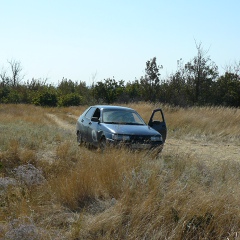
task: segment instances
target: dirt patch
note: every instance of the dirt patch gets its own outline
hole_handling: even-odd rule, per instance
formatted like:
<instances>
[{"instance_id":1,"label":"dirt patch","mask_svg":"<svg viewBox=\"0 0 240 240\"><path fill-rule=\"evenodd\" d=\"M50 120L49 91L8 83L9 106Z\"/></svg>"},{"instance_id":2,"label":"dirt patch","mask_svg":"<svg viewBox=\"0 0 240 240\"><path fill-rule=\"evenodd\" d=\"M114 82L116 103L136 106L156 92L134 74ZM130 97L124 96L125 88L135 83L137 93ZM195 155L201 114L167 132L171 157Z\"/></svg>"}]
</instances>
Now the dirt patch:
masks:
<instances>
[{"instance_id":1,"label":"dirt patch","mask_svg":"<svg viewBox=\"0 0 240 240\"><path fill-rule=\"evenodd\" d=\"M48 114L50 113L46 114L46 116L55 122L56 124L64 129L69 130L73 133L75 133L75 125L71 124L70 124L67 122L61 119L55 115L53 114Z\"/></svg>"},{"instance_id":2,"label":"dirt patch","mask_svg":"<svg viewBox=\"0 0 240 240\"><path fill-rule=\"evenodd\" d=\"M192 156L198 159L201 159L208 162L209 163L217 161L240 161L240 147L235 145L230 145L223 143L207 143L200 141L195 140L195 141L191 140L187 141L188 140L179 140L170 138L169 140L168 138L164 147L164 151L167 153L172 153L170 152L179 153L183 153L187 155Z\"/></svg>"}]
</instances>

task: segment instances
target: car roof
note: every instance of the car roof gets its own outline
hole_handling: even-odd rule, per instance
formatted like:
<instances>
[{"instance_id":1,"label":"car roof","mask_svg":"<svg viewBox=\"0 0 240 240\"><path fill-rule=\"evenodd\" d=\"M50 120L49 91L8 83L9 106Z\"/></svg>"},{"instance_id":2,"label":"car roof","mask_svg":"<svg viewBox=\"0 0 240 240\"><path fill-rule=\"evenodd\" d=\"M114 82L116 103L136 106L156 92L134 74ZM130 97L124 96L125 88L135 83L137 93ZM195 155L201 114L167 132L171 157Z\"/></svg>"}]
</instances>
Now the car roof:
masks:
<instances>
[{"instance_id":1,"label":"car roof","mask_svg":"<svg viewBox=\"0 0 240 240\"><path fill-rule=\"evenodd\" d=\"M120 109L125 110L131 110L136 111L134 109L127 107L120 106L114 105L95 105L91 107L95 107L101 109L110 109L108 110L113 109L117 109L122 110Z\"/></svg>"}]
</instances>

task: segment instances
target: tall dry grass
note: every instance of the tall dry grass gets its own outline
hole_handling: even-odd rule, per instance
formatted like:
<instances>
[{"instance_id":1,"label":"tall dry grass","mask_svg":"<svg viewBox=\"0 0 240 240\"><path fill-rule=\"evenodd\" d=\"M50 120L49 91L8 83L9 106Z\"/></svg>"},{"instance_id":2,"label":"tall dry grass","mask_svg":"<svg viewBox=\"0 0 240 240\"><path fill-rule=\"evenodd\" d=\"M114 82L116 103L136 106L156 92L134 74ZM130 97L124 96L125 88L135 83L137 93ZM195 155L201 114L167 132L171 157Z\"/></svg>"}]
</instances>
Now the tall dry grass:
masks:
<instances>
[{"instance_id":1,"label":"tall dry grass","mask_svg":"<svg viewBox=\"0 0 240 240\"><path fill-rule=\"evenodd\" d=\"M168 105L163 105L159 103L154 105L146 103L142 103L140 104L130 104L129 106L135 108L142 115L145 121L148 122L150 115L151 111L155 108L161 108L163 109L167 124L170 137L182 137L187 139L192 138L199 140L207 140L216 142L220 141L229 142L229 141L234 143L239 144L240 140L240 108L213 107L195 107L183 108L175 107Z\"/></svg>"},{"instance_id":2,"label":"tall dry grass","mask_svg":"<svg viewBox=\"0 0 240 240\"><path fill-rule=\"evenodd\" d=\"M180 136L183 135L188 138L193 136L213 141L217 141L232 142L239 143L240 130L239 126L240 118L240 109L227 108L219 107L193 107L195 108L179 109L170 109L166 111L167 113L168 124L175 133L174 135Z\"/></svg>"},{"instance_id":3,"label":"tall dry grass","mask_svg":"<svg viewBox=\"0 0 240 240\"><path fill-rule=\"evenodd\" d=\"M75 127L75 120L85 107L55 108L41 108L28 105L0 105L0 180L4 178L13 178L12 169L20 165L30 163L42 170L47 181L41 185L29 186L22 184L12 185L5 189L0 183L0 238L7 237L14 221L18 220L18 226L15 231L19 230L18 238L24 225L34 227L38 232L38 239L217 239L238 239L240 232L240 208L239 201L240 163L233 160L227 162L212 158L213 164L209 165L196 157L177 150L163 151L161 155L154 158L152 154L147 152L130 152L126 149L110 149L104 153L85 147L78 147L74 133L58 125L47 114L54 114L60 119ZM212 142L223 141L239 146L239 121L240 114L239 109L217 108L189 108L185 109L158 104L154 106L146 103L126 105L136 109L147 122L153 108L162 107L164 111L168 127L168 138L183 138L187 141L208 141ZM26 218L31 220L31 225L24 222Z\"/></svg>"}]
</instances>

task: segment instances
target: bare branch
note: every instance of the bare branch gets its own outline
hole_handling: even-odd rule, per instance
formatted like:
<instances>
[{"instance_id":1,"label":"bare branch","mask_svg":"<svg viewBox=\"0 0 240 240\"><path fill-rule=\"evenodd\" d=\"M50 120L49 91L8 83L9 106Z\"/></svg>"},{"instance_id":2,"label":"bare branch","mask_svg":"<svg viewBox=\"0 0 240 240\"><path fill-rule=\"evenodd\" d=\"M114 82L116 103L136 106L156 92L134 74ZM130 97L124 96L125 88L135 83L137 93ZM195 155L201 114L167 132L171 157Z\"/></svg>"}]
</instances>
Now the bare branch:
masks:
<instances>
[{"instance_id":1,"label":"bare branch","mask_svg":"<svg viewBox=\"0 0 240 240\"><path fill-rule=\"evenodd\" d=\"M13 86L17 86L22 80L24 77L25 76L21 75L22 69L23 71L20 61L12 60L7 62L11 65L10 66L12 75L11 79L11 83Z\"/></svg>"},{"instance_id":2,"label":"bare branch","mask_svg":"<svg viewBox=\"0 0 240 240\"><path fill-rule=\"evenodd\" d=\"M2 69L0 73L0 78L2 86L3 85L8 85L9 84L9 80L10 80L8 75L7 74L6 68L5 70L2 66Z\"/></svg>"},{"instance_id":3,"label":"bare branch","mask_svg":"<svg viewBox=\"0 0 240 240\"><path fill-rule=\"evenodd\" d=\"M2 68L2 70L0 74L0 79L3 81L1 82L5 82L7 77L7 73L5 69Z\"/></svg>"}]
</instances>

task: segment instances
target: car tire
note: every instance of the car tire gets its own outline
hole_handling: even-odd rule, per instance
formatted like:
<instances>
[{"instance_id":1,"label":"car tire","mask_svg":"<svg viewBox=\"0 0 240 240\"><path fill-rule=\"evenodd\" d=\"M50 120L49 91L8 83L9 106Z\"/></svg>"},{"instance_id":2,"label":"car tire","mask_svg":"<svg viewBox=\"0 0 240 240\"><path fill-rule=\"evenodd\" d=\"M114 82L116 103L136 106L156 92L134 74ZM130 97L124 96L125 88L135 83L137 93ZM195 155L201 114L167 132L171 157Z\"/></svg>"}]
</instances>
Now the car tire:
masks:
<instances>
[{"instance_id":1,"label":"car tire","mask_svg":"<svg viewBox=\"0 0 240 240\"><path fill-rule=\"evenodd\" d=\"M105 152L104 151L106 148L106 138L104 137L102 137L99 143L99 150L100 148L101 152Z\"/></svg>"},{"instance_id":2,"label":"car tire","mask_svg":"<svg viewBox=\"0 0 240 240\"><path fill-rule=\"evenodd\" d=\"M79 146L82 145L83 141L82 140L82 136L79 130L77 133L77 141Z\"/></svg>"},{"instance_id":3,"label":"car tire","mask_svg":"<svg viewBox=\"0 0 240 240\"><path fill-rule=\"evenodd\" d=\"M163 145L161 145L155 148L150 149L147 154L149 156L153 159L159 158L161 155L163 149Z\"/></svg>"}]
</instances>

